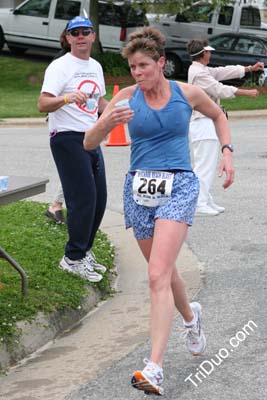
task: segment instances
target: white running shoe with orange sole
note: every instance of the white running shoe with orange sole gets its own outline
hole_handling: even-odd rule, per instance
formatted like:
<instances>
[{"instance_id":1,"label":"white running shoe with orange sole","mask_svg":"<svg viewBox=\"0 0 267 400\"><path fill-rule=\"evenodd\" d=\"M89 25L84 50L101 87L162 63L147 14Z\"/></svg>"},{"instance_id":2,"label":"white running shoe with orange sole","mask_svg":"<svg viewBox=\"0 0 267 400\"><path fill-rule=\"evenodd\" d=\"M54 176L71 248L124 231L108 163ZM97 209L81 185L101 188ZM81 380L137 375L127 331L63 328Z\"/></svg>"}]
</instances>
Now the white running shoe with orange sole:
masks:
<instances>
[{"instance_id":1,"label":"white running shoe with orange sole","mask_svg":"<svg viewBox=\"0 0 267 400\"><path fill-rule=\"evenodd\" d=\"M144 391L145 394L150 394L163 395L164 390L162 386L163 380L163 372L162 368L155 363L146 359L143 360L146 366L142 371L134 371L132 378L131 383L134 388Z\"/></svg>"}]
</instances>

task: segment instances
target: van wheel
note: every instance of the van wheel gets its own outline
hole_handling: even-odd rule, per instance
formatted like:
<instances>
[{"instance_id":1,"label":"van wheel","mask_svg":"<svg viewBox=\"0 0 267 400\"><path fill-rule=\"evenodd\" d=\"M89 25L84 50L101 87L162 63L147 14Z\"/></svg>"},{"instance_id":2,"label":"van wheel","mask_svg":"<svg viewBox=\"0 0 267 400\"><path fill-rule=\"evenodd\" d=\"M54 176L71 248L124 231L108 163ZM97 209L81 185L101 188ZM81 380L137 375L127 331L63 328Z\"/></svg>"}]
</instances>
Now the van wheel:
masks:
<instances>
[{"instance_id":1,"label":"van wheel","mask_svg":"<svg viewBox=\"0 0 267 400\"><path fill-rule=\"evenodd\" d=\"M28 48L24 48L13 46L8 46L10 51L12 51L10 52L16 55L20 55L24 54L27 49Z\"/></svg>"},{"instance_id":2,"label":"van wheel","mask_svg":"<svg viewBox=\"0 0 267 400\"><path fill-rule=\"evenodd\" d=\"M171 79L174 78L181 73L182 69L182 65L180 59L176 56L172 54L166 54L166 61L164 71L164 76Z\"/></svg>"},{"instance_id":3,"label":"van wheel","mask_svg":"<svg viewBox=\"0 0 267 400\"><path fill-rule=\"evenodd\" d=\"M3 48L5 43L5 38L2 30L0 26L0 52Z\"/></svg>"}]
</instances>

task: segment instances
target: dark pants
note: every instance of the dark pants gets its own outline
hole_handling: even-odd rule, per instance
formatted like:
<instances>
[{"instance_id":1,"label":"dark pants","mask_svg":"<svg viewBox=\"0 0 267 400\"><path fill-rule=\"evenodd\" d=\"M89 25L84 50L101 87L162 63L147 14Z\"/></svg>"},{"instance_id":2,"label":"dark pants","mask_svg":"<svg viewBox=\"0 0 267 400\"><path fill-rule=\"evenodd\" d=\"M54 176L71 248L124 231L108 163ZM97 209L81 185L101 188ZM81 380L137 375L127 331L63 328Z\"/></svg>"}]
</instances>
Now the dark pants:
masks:
<instances>
[{"instance_id":1,"label":"dark pants","mask_svg":"<svg viewBox=\"0 0 267 400\"><path fill-rule=\"evenodd\" d=\"M107 195L104 161L100 147L91 151L84 150L83 145L84 132L61 132L50 138L50 144L54 160L56 164L63 190L67 211L67 223L69 238L65 248L65 255L73 260L84 258L87 250L91 248L98 229L105 211Z\"/></svg>"}]
</instances>

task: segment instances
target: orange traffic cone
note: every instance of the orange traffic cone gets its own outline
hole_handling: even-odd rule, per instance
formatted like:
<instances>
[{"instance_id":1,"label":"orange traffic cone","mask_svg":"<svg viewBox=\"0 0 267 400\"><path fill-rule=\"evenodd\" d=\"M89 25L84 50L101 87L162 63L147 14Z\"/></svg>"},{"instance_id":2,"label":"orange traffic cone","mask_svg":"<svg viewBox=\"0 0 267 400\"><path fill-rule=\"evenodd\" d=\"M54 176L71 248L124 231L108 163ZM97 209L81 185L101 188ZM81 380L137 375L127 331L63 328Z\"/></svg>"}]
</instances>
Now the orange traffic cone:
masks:
<instances>
[{"instance_id":1,"label":"orange traffic cone","mask_svg":"<svg viewBox=\"0 0 267 400\"><path fill-rule=\"evenodd\" d=\"M126 140L126 136L125 132L124 125L120 124L122 125L118 125L110 132L108 140L105 144L107 146L125 146L130 145L130 142ZM114 85L113 94L113 98L119 91L119 85Z\"/></svg>"}]
</instances>

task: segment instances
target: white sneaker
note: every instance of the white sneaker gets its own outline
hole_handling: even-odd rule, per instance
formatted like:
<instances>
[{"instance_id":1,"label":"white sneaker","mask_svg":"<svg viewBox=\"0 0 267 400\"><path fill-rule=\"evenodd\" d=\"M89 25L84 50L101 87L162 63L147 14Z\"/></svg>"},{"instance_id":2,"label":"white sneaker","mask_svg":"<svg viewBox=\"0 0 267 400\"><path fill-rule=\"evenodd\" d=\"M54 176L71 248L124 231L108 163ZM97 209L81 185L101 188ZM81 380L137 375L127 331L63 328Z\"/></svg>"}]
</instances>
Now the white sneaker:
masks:
<instances>
[{"instance_id":1,"label":"white sneaker","mask_svg":"<svg viewBox=\"0 0 267 400\"><path fill-rule=\"evenodd\" d=\"M91 251L87 251L86 254L86 259L89 264L90 264L93 269L101 273L105 273L106 271L106 267L98 263L95 258L94 253Z\"/></svg>"},{"instance_id":2,"label":"white sneaker","mask_svg":"<svg viewBox=\"0 0 267 400\"><path fill-rule=\"evenodd\" d=\"M164 391L162 387L163 379L163 371L161 367L155 363L146 359L143 360L146 366L142 371L134 371L131 382L132 386L137 389L142 390L147 394L153 393L159 395L163 395Z\"/></svg>"},{"instance_id":3,"label":"white sneaker","mask_svg":"<svg viewBox=\"0 0 267 400\"><path fill-rule=\"evenodd\" d=\"M186 340L187 349L192 355L196 356L201 355L204 353L206 346L206 339L202 327L201 309L201 305L196 302L192 302L194 303L190 303L191 308L195 316L193 325L189 325L184 320L184 325L185 331L181 334Z\"/></svg>"},{"instance_id":4,"label":"white sneaker","mask_svg":"<svg viewBox=\"0 0 267 400\"><path fill-rule=\"evenodd\" d=\"M206 206L197 206L195 214L195 216L215 216L219 214L219 211L218 211L214 209L210 206L208 205L204 205Z\"/></svg>"},{"instance_id":5,"label":"white sneaker","mask_svg":"<svg viewBox=\"0 0 267 400\"><path fill-rule=\"evenodd\" d=\"M64 256L60 262L59 267L60 268L67 271L78 275L90 281L91 282L98 282L102 280L102 275L101 275L94 271L94 270L90 265L85 258L78 260L72 260L65 256Z\"/></svg>"},{"instance_id":6,"label":"white sneaker","mask_svg":"<svg viewBox=\"0 0 267 400\"><path fill-rule=\"evenodd\" d=\"M225 210L225 208L221 206L218 205L212 201L212 202L209 203L209 206L213 207L212 208L220 213L223 213Z\"/></svg>"}]
</instances>

